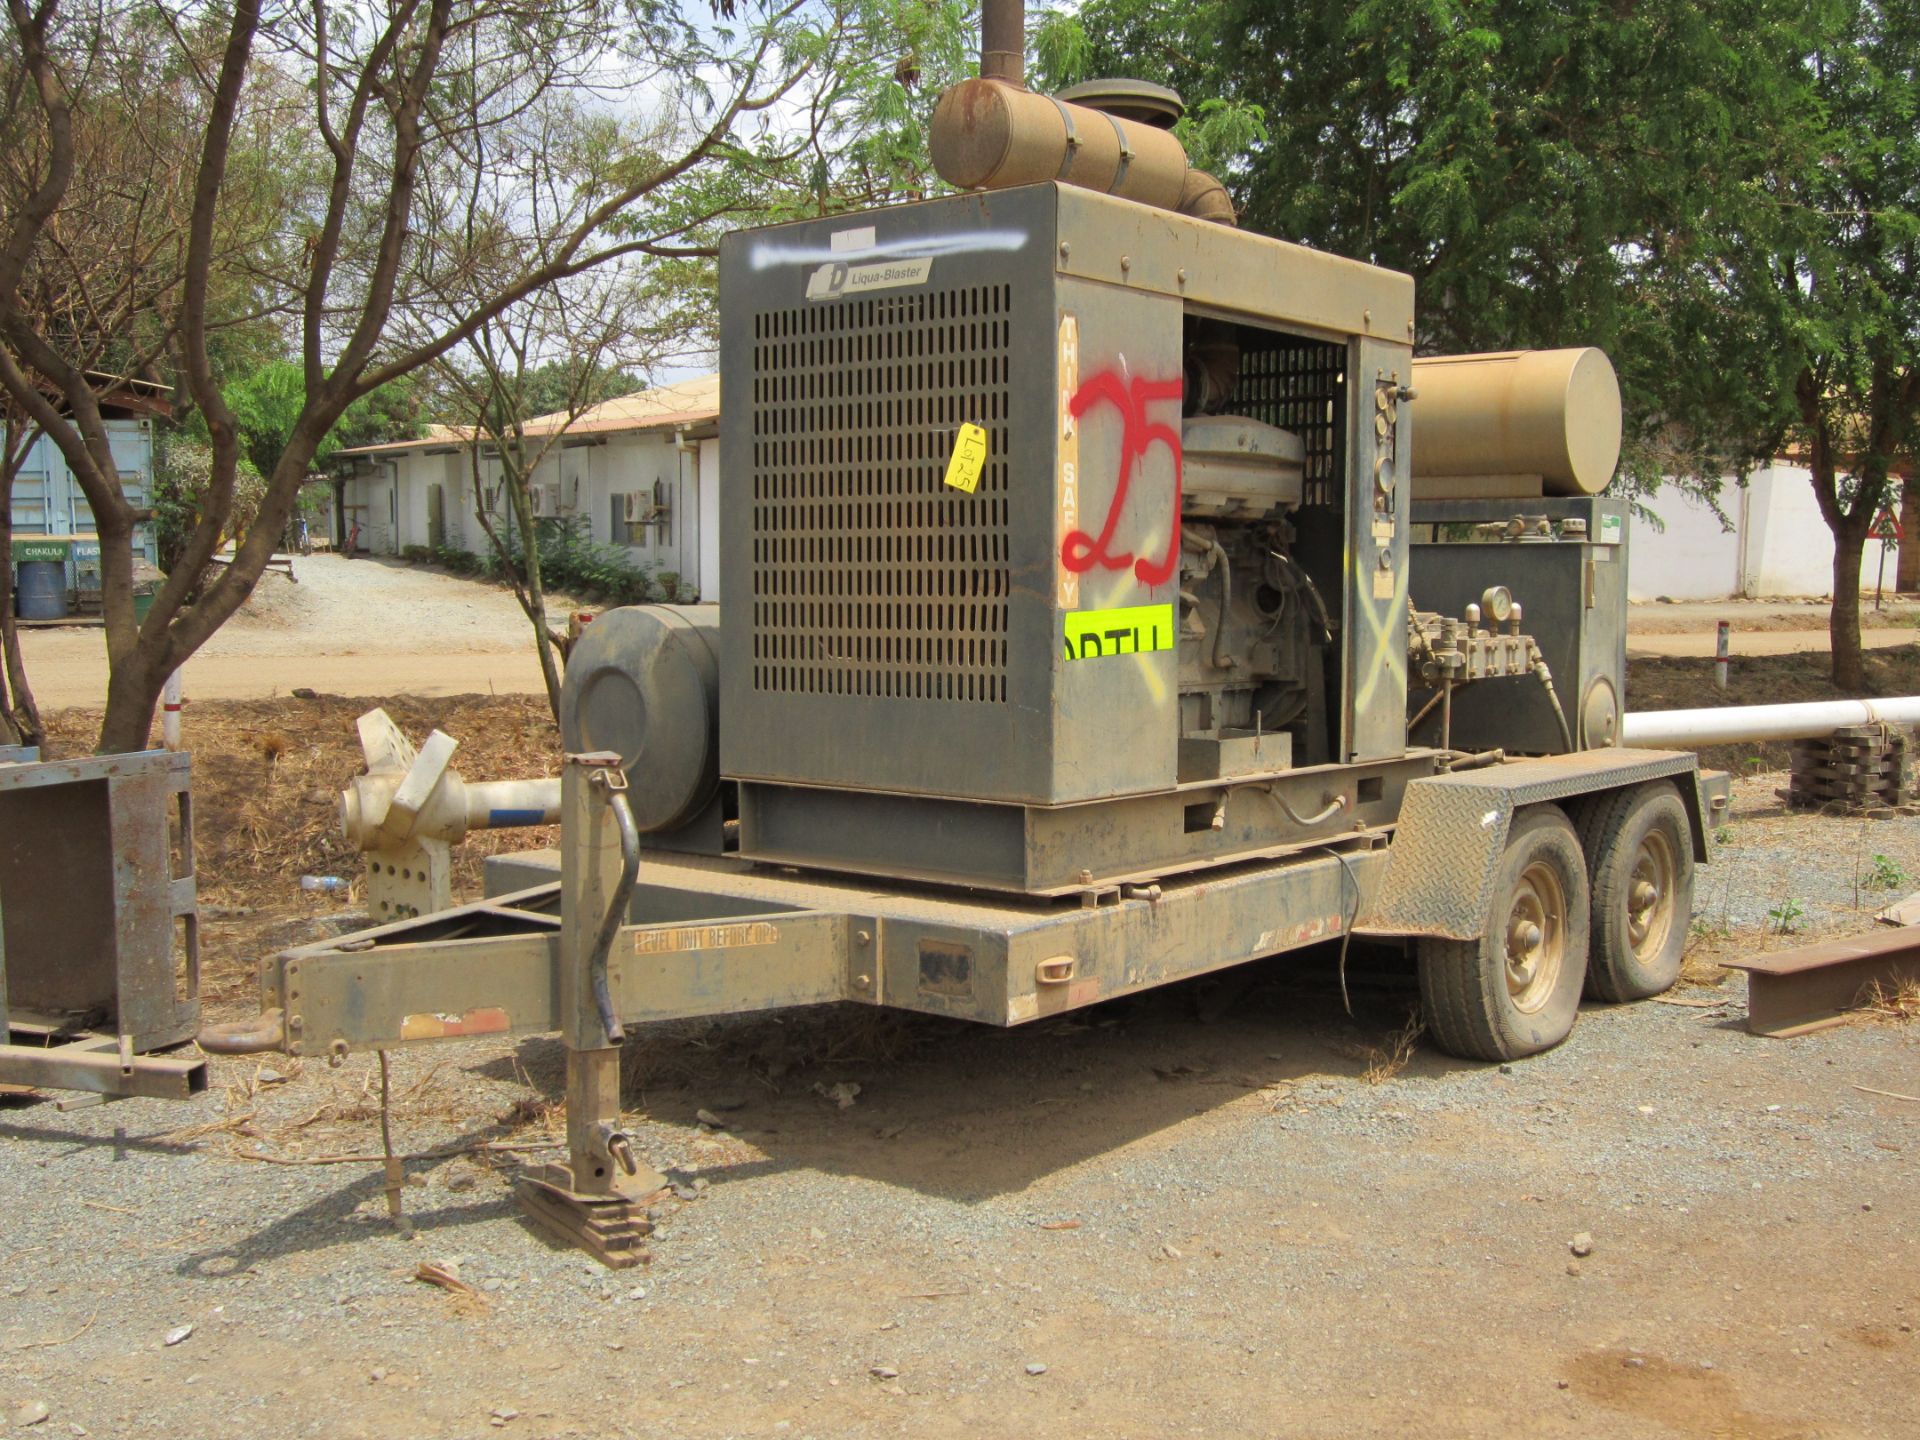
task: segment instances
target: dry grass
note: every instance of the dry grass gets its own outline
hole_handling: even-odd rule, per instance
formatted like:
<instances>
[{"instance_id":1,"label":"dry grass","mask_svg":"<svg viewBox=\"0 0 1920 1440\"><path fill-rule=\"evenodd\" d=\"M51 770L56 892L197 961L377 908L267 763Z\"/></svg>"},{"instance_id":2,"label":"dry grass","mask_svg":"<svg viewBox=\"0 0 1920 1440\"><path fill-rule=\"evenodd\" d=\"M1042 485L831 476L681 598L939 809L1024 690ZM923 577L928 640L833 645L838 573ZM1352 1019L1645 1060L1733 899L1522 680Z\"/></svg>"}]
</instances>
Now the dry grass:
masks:
<instances>
[{"instance_id":1,"label":"dry grass","mask_svg":"<svg viewBox=\"0 0 1920 1440\"><path fill-rule=\"evenodd\" d=\"M358 880L363 865L338 832L337 799L349 780L364 770L355 724L360 713L382 705L417 745L436 727L460 741L454 767L471 779L520 779L559 773L559 737L541 698L532 696L465 696L436 699L323 697L314 699L191 703L182 726L192 758L197 860L202 901L223 907L277 907L299 914L297 882L302 874L332 874ZM484 855L554 843L554 830L543 828L477 833L456 850L455 889L477 892ZM100 717L95 710L65 710L49 716L49 753L67 755L89 751Z\"/></svg>"},{"instance_id":2,"label":"dry grass","mask_svg":"<svg viewBox=\"0 0 1920 1440\"><path fill-rule=\"evenodd\" d=\"M1906 978L1891 987L1876 979L1860 996L1857 1009L1863 1014L1895 1023L1905 1023L1920 1019L1920 979Z\"/></svg>"},{"instance_id":3,"label":"dry grass","mask_svg":"<svg viewBox=\"0 0 1920 1440\"><path fill-rule=\"evenodd\" d=\"M1713 929L1695 931L1689 938L1683 955L1679 979L1679 984L1711 988L1724 986L1734 973L1722 964L1722 957L1747 954L1765 948L1764 937L1757 932L1750 933Z\"/></svg>"},{"instance_id":4,"label":"dry grass","mask_svg":"<svg viewBox=\"0 0 1920 1440\"><path fill-rule=\"evenodd\" d=\"M339 834L338 793L364 768L354 721L365 711L381 704L417 745L436 727L461 742L453 765L468 779L517 779L557 774L561 757L557 731L540 696L363 699L323 695L317 699L191 703L182 725L192 758L195 858L202 915L203 994L210 1003L243 1003L253 997L255 959L289 943L286 926L362 904L363 859ZM477 832L454 850L455 898L478 895L486 855L557 844L556 826ZM50 756L89 753L100 721L98 710L63 710L48 715ZM307 874L342 876L353 884L345 896L300 892L299 878Z\"/></svg>"},{"instance_id":5,"label":"dry grass","mask_svg":"<svg viewBox=\"0 0 1920 1440\"><path fill-rule=\"evenodd\" d=\"M1378 1042L1342 1041L1334 1046L1335 1052L1364 1066L1360 1078L1368 1085L1384 1084L1399 1075L1410 1061L1424 1032L1424 1027L1419 1011L1415 1009L1409 1012L1403 1024L1397 1029L1386 1033Z\"/></svg>"}]
</instances>

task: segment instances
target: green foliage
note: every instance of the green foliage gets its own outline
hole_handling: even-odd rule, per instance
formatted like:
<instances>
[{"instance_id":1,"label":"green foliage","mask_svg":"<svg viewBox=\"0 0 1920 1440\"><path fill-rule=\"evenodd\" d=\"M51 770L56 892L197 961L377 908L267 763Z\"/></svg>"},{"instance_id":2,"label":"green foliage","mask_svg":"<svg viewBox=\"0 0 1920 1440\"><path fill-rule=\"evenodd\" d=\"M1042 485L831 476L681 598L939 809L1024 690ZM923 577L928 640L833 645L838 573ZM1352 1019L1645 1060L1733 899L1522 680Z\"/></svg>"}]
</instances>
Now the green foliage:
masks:
<instances>
[{"instance_id":1,"label":"green foliage","mask_svg":"<svg viewBox=\"0 0 1920 1440\"><path fill-rule=\"evenodd\" d=\"M596 544L590 539L584 517L537 521L537 547L543 585L550 591L564 591L615 606L687 599L679 576L667 571L656 576L650 567L636 565L623 547ZM508 563L492 550L482 556L444 544L428 551L423 547L407 547L401 554L408 560L428 558L452 573L504 580Z\"/></svg>"},{"instance_id":2,"label":"green foliage","mask_svg":"<svg viewBox=\"0 0 1920 1440\"><path fill-rule=\"evenodd\" d=\"M431 559L438 565L452 573L460 575L473 575L479 573L482 562L481 557L459 547L442 544L431 547Z\"/></svg>"},{"instance_id":3,"label":"green foliage","mask_svg":"<svg viewBox=\"0 0 1920 1440\"><path fill-rule=\"evenodd\" d=\"M1050 83L1120 72L1174 84L1191 104L1182 137L1230 186L1250 228L1412 273L1419 283L1419 344L1424 352L1593 344L1607 349L1621 374L1629 481L1651 487L1664 475L1691 475L1703 489L1771 452L1789 415L1784 398L1751 351L1762 324L1719 284L1720 246L1731 219L1752 207L1755 178L1767 172L1765 117L1783 94L1780 66L1802 14L1785 0L1727 0L1625 7L1598 0L1428 0L1411 8L1368 0L1349 8L1216 0L1172 8L1147 0L1091 0L1074 14L1050 12L1038 27L1039 66Z\"/></svg>"},{"instance_id":4,"label":"green foliage","mask_svg":"<svg viewBox=\"0 0 1920 1440\"><path fill-rule=\"evenodd\" d=\"M584 517L539 521L537 541L542 579L549 590L563 590L616 605L645 603L677 595L678 577L662 576L658 585L650 569L635 564L623 547L598 544L591 540ZM671 590L663 583L670 578L674 582Z\"/></svg>"},{"instance_id":5,"label":"green foliage","mask_svg":"<svg viewBox=\"0 0 1920 1440\"><path fill-rule=\"evenodd\" d=\"M1773 924L1775 933L1782 935L1797 933L1801 923L1807 917L1803 902L1796 898L1786 898L1768 910L1767 917Z\"/></svg>"},{"instance_id":6,"label":"green foliage","mask_svg":"<svg viewBox=\"0 0 1920 1440\"><path fill-rule=\"evenodd\" d=\"M193 440L163 433L156 437L152 496L153 519L159 568L169 574L201 515L202 503L212 476L213 458L209 445ZM253 522L266 495L266 482L244 456L236 471L232 509L226 532L230 536L243 533Z\"/></svg>"},{"instance_id":7,"label":"green foliage","mask_svg":"<svg viewBox=\"0 0 1920 1440\"><path fill-rule=\"evenodd\" d=\"M290 360L274 360L253 367L223 388L223 396L234 415L248 462L260 475L272 475L307 404L302 368ZM321 440L310 464L317 468L340 448L382 440L411 438L421 433L417 386L411 377L402 377L354 401Z\"/></svg>"},{"instance_id":8,"label":"green foliage","mask_svg":"<svg viewBox=\"0 0 1920 1440\"><path fill-rule=\"evenodd\" d=\"M1897 888L1905 884L1908 878L1903 866L1899 862L1888 855L1877 853L1871 857L1871 872L1866 882L1869 888L1889 890Z\"/></svg>"}]
</instances>

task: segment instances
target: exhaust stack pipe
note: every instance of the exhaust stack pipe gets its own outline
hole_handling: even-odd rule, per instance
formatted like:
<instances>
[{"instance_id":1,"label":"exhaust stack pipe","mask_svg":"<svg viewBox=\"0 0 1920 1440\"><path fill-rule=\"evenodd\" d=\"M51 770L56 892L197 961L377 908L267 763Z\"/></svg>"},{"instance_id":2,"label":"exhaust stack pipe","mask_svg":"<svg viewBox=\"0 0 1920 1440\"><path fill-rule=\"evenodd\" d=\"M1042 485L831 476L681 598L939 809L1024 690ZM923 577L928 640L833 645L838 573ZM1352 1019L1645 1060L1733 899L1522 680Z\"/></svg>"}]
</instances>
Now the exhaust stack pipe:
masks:
<instances>
[{"instance_id":1,"label":"exhaust stack pipe","mask_svg":"<svg viewBox=\"0 0 1920 1440\"><path fill-rule=\"evenodd\" d=\"M981 22L980 78L999 81L1015 87L1024 87L1024 0L983 0Z\"/></svg>"},{"instance_id":2,"label":"exhaust stack pipe","mask_svg":"<svg viewBox=\"0 0 1920 1440\"><path fill-rule=\"evenodd\" d=\"M979 78L958 82L940 97L931 123L930 148L937 173L961 189L998 189L1056 180L1228 226L1237 223L1231 200L1218 180L1193 168L1170 128L1183 111L1178 96L1159 87L1126 82L1098 82L1066 93L1087 92L1088 104L1033 93L1024 87L1024 8L1022 0L983 0Z\"/></svg>"}]
</instances>

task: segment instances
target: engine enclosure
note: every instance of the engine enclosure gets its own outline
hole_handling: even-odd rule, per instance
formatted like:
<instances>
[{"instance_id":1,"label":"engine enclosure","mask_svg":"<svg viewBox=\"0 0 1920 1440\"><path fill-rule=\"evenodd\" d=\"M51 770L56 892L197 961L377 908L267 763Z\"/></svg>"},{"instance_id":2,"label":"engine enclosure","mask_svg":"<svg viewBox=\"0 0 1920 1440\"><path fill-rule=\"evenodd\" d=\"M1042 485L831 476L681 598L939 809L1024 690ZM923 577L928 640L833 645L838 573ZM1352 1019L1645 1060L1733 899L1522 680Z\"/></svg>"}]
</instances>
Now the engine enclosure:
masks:
<instances>
[{"instance_id":1,"label":"engine enclosure","mask_svg":"<svg viewBox=\"0 0 1920 1440\"><path fill-rule=\"evenodd\" d=\"M732 234L721 248L721 454L720 773L737 787L740 855L768 863L1056 895L1273 853L1392 823L1403 787L1439 762L1407 741L1413 286L1407 275L1066 185L1047 183Z\"/></svg>"},{"instance_id":2,"label":"engine enclosure","mask_svg":"<svg viewBox=\"0 0 1920 1440\"><path fill-rule=\"evenodd\" d=\"M1412 284L1404 275L1053 183L731 235L722 245L722 619L721 772L742 782L742 853L755 853L752 788L803 786L1047 807L1165 791L1181 783L1179 470L1189 332L1205 320L1226 324L1238 342L1234 394L1220 409L1291 431L1305 446L1296 556L1333 614L1338 646L1322 696L1328 760L1398 756L1404 749L1405 422L1373 401L1409 376ZM943 484L959 426L985 430L985 463L972 493Z\"/></svg>"}]
</instances>

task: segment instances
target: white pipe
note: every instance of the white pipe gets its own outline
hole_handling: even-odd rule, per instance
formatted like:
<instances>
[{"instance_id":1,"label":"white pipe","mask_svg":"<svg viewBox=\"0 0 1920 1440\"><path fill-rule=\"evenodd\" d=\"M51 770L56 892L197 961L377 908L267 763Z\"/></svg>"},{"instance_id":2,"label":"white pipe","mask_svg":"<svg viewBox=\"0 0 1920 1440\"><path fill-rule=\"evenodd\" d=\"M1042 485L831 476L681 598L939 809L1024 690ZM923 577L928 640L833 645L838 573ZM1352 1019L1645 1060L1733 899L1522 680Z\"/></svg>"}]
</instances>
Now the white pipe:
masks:
<instances>
[{"instance_id":1,"label":"white pipe","mask_svg":"<svg viewBox=\"0 0 1920 1440\"><path fill-rule=\"evenodd\" d=\"M1822 736L1844 727L1879 723L1900 726L1920 725L1920 696L1864 700L1848 700L1778 705L1628 713L1623 719L1621 743L1629 747L1687 749L1716 744L1789 740Z\"/></svg>"},{"instance_id":2,"label":"white pipe","mask_svg":"<svg viewBox=\"0 0 1920 1440\"><path fill-rule=\"evenodd\" d=\"M444 774L418 811L406 833L408 839L431 839L458 842L470 831L556 823L559 818L561 783L558 777L511 781L467 782L450 770ZM389 842L382 832L403 777L393 771L355 777L342 792L339 811L343 837L364 851L380 850Z\"/></svg>"},{"instance_id":3,"label":"white pipe","mask_svg":"<svg viewBox=\"0 0 1920 1440\"><path fill-rule=\"evenodd\" d=\"M557 777L537 779L465 783L466 829L473 830L557 823L561 804L561 780Z\"/></svg>"},{"instance_id":4,"label":"white pipe","mask_svg":"<svg viewBox=\"0 0 1920 1440\"><path fill-rule=\"evenodd\" d=\"M177 752L181 747L182 671L176 668L163 684L162 707L163 744L167 750Z\"/></svg>"}]
</instances>

